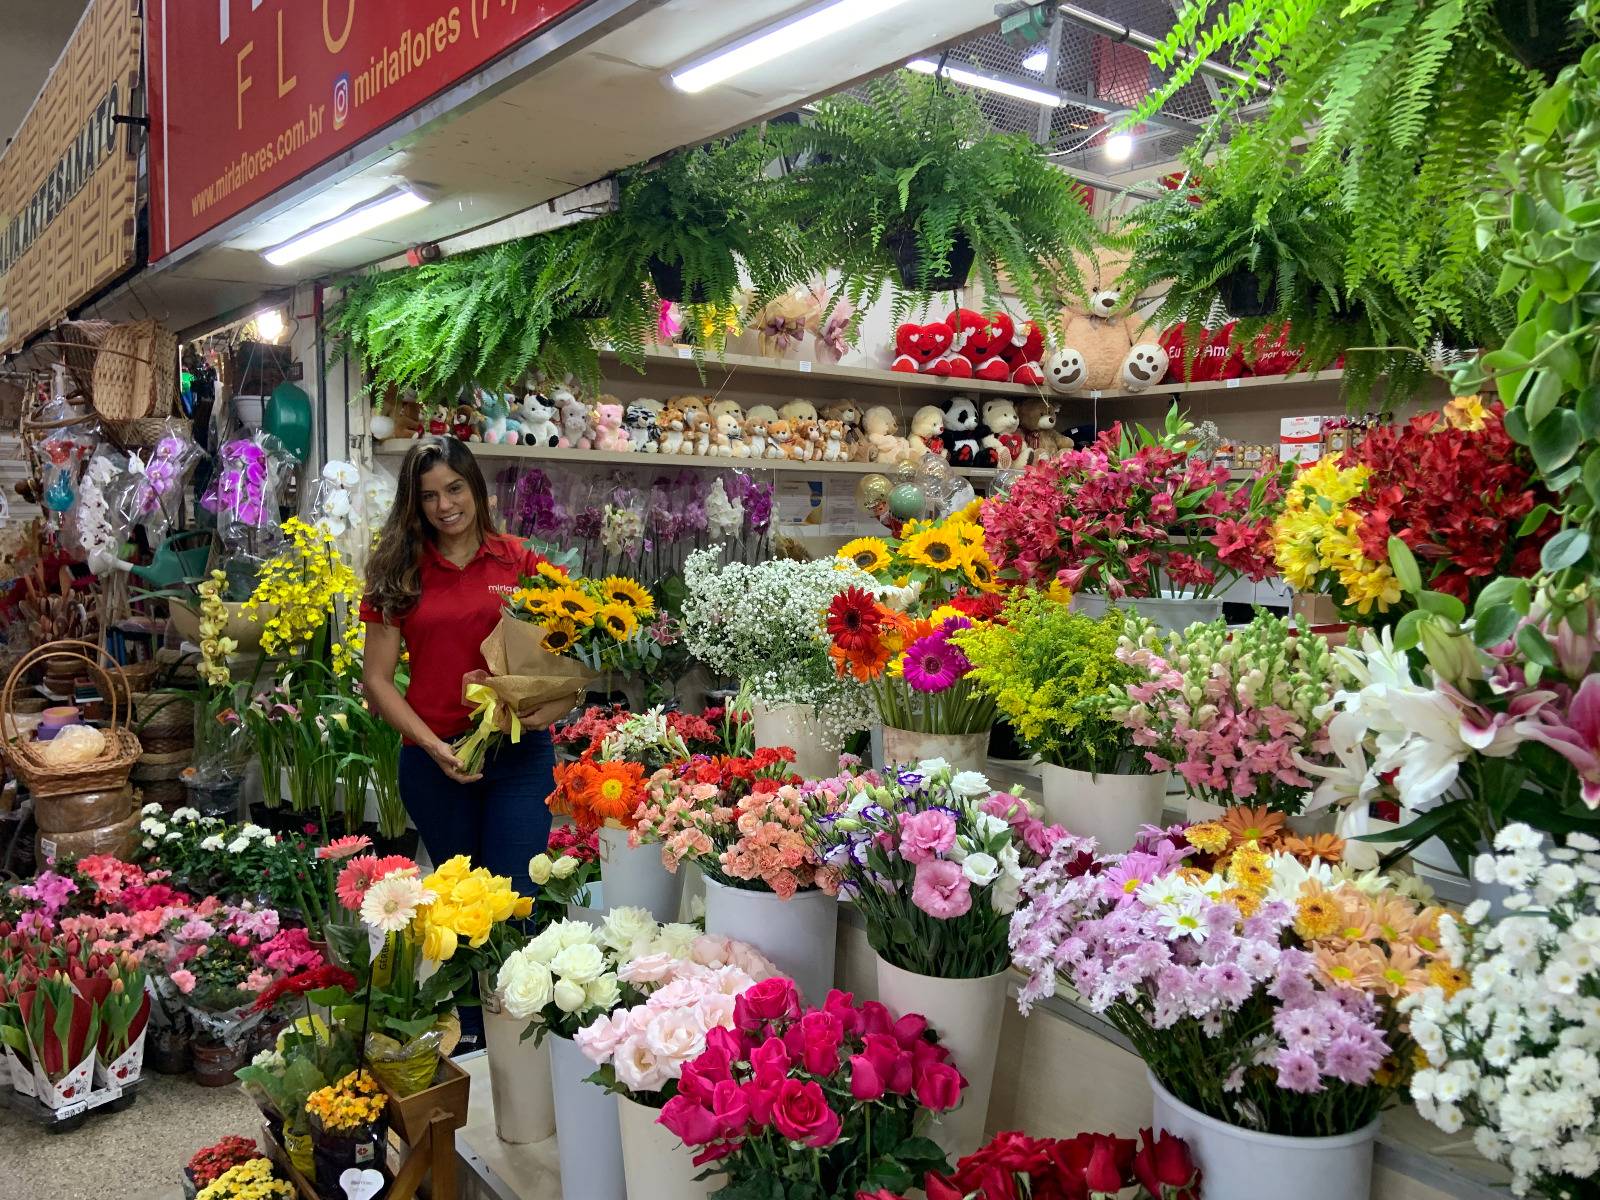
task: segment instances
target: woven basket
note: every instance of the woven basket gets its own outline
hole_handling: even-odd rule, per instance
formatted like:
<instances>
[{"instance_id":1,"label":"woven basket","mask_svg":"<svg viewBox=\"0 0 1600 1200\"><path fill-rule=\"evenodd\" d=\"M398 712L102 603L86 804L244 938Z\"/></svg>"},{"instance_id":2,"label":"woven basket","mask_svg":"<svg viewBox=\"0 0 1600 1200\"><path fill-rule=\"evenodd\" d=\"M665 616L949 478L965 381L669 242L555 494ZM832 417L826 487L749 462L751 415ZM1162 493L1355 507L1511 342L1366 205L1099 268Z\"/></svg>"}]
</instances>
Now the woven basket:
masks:
<instances>
[{"instance_id":1,"label":"woven basket","mask_svg":"<svg viewBox=\"0 0 1600 1200\"><path fill-rule=\"evenodd\" d=\"M99 320L65 321L55 331L63 349L63 360L76 392L85 396L91 396L96 359L100 347L107 333L114 327L112 322Z\"/></svg>"},{"instance_id":2,"label":"woven basket","mask_svg":"<svg viewBox=\"0 0 1600 1200\"><path fill-rule=\"evenodd\" d=\"M26 739L13 739L5 745L7 763L35 797L117 789L128 783L130 770L142 751L138 737L127 728L128 705L119 699L130 694L120 666L101 648L86 642L64 640L51 642L32 650L13 668L0 695L0 712L14 712L18 685L33 664L65 659L77 661L99 678L102 696L106 697L109 710L105 747L100 757L88 763L52 764L45 761L34 743ZM99 658L109 664L110 671L100 664Z\"/></svg>"},{"instance_id":3,"label":"woven basket","mask_svg":"<svg viewBox=\"0 0 1600 1200\"><path fill-rule=\"evenodd\" d=\"M141 804L158 803L169 811L184 804L187 798L187 793L184 783L179 779L149 781L139 785L142 791Z\"/></svg>"},{"instance_id":4,"label":"woven basket","mask_svg":"<svg viewBox=\"0 0 1600 1200\"><path fill-rule=\"evenodd\" d=\"M192 735L194 720L193 704L183 695L170 692L137 692L132 699L131 724L143 742L157 735L170 735L173 731L186 730Z\"/></svg>"},{"instance_id":5,"label":"woven basket","mask_svg":"<svg viewBox=\"0 0 1600 1200\"><path fill-rule=\"evenodd\" d=\"M192 748L169 754L155 754L143 756L131 768L131 780L142 785L149 782L178 779L182 771L191 764L193 755Z\"/></svg>"},{"instance_id":6,"label":"woven basket","mask_svg":"<svg viewBox=\"0 0 1600 1200\"><path fill-rule=\"evenodd\" d=\"M102 420L102 427L116 444L123 449L155 445L168 431L168 422L163 419L143 419L127 422L121 422Z\"/></svg>"},{"instance_id":7,"label":"woven basket","mask_svg":"<svg viewBox=\"0 0 1600 1200\"><path fill-rule=\"evenodd\" d=\"M117 325L105 334L95 358L92 391L95 409L103 419L113 422L132 422L147 418L161 419L170 412L177 385L177 338L154 320L146 320Z\"/></svg>"}]
</instances>

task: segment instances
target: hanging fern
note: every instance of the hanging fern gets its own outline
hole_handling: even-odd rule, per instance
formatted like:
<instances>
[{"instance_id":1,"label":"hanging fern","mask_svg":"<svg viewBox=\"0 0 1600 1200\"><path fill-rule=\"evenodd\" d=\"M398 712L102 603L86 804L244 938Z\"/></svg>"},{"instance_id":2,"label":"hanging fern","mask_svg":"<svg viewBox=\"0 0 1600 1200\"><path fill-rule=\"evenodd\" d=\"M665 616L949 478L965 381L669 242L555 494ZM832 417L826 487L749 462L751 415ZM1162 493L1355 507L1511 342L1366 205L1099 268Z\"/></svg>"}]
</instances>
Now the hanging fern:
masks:
<instances>
[{"instance_id":1,"label":"hanging fern","mask_svg":"<svg viewBox=\"0 0 1600 1200\"><path fill-rule=\"evenodd\" d=\"M807 123L772 130L773 142L802 164L782 182L785 207L827 264L843 272L842 290L859 309L892 289L896 321L927 300L927 282L946 273L959 237L975 250L979 282L991 296L1001 293L1001 270L1029 316L1044 326L1056 326L1061 293L1079 288L1072 269L1073 251L1091 252L1098 236L1078 186L1041 156L1038 147L1024 136L993 133L974 96L936 79L898 70L868 83L866 100L843 96L822 100ZM920 259L921 292L900 290L892 240L899 235L913 236Z\"/></svg>"}]
</instances>

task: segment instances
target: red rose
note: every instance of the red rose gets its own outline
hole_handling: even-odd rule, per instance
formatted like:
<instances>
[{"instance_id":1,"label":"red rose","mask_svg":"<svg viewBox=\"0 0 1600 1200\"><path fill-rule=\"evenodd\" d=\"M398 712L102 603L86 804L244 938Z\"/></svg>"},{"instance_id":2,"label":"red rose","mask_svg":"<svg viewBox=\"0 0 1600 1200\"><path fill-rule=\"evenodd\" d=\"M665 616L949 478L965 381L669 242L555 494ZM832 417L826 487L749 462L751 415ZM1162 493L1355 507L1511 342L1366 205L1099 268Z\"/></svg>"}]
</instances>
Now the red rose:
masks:
<instances>
[{"instance_id":1,"label":"red rose","mask_svg":"<svg viewBox=\"0 0 1600 1200\"><path fill-rule=\"evenodd\" d=\"M1133 1175L1144 1188L1154 1196L1167 1196L1169 1190L1173 1190L1174 1200L1194 1200L1199 1194L1199 1172L1183 1140L1163 1130L1157 1139L1150 1128L1140 1130L1141 1144L1132 1164Z\"/></svg>"},{"instance_id":2,"label":"red rose","mask_svg":"<svg viewBox=\"0 0 1600 1200\"><path fill-rule=\"evenodd\" d=\"M840 1118L829 1106L824 1092L816 1082L787 1079L781 1085L773 1112L773 1124L783 1136L816 1149L827 1148L838 1140L841 1128Z\"/></svg>"},{"instance_id":3,"label":"red rose","mask_svg":"<svg viewBox=\"0 0 1600 1200\"><path fill-rule=\"evenodd\" d=\"M781 1038L772 1035L751 1053L751 1062L755 1080L774 1088L788 1074L792 1061L788 1050Z\"/></svg>"},{"instance_id":4,"label":"red rose","mask_svg":"<svg viewBox=\"0 0 1600 1200\"><path fill-rule=\"evenodd\" d=\"M855 1055L850 1058L851 1068L850 1085L852 1097L857 1100L867 1102L880 1099L886 1092L885 1082L869 1058L863 1055Z\"/></svg>"},{"instance_id":5,"label":"red rose","mask_svg":"<svg viewBox=\"0 0 1600 1200\"><path fill-rule=\"evenodd\" d=\"M945 1112L954 1109L960 1102L962 1089L966 1082L954 1067L946 1063L933 1063L925 1067L917 1076L915 1090L919 1104L934 1112Z\"/></svg>"},{"instance_id":6,"label":"red rose","mask_svg":"<svg viewBox=\"0 0 1600 1200\"><path fill-rule=\"evenodd\" d=\"M970 1193L966 1188L958 1186L930 1171L926 1176L924 1189L928 1200L965 1200ZM995 1200L1012 1200L1012 1198L1003 1195L995 1197Z\"/></svg>"},{"instance_id":7,"label":"red rose","mask_svg":"<svg viewBox=\"0 0 1600 1200\"><path fill-rule=\"evenodd\" d=\"M860 1007L861 1023L859 1032L865 1036L880 1034L891 1034L893 1027L893 1019L886 1006L877 1001L866 1001Z\"/></svg>"},{"instance_id":8,"label":"red rose","mask_svg":"<svg viewBox=\"0 0 1600 1200\"><path fill-rule=\"evenodd\" d=\"M885 1034L869 1034L864 1041L864 1056L868 1059L888 1090L898 1095L905 1095L911 1091L914 1074L914 1061L911 1055L900 1048L899 1044L892 1036Z\"/></svg>"},{"instance_id":9,"label":"red rose","mask_svg":"<svg viewBox=\"0 0 1600 1200\"><path fill-rule=\"evenodd\" d=\"M717 1142L707 1146L692 1157L692 1164L696 1167L700 1167L732 1154L739 1148L738 1144L731 1142Z\"/></svg>"},{"instance_id":10,"label":"red rose","mask_svg":"<svg viewBox=\"0 0 1600 1200\"><path fill-rule=\"evenodd\" d=\"M708 1108L685 1096L678 1095L669 1100L663 1108L657 1122L677 1137L687 1146L701 1146L714 1140L719 1136L720 1126L718 1120Z\"/></svg>"},{"instance_id":11,"label":"red rose","mask_svg":"<svg viewBox=\"0 0 1600 1200\"><path fill-rule=\"evenodd\" d=\"M718 1126L720 1138L736 1138L744 1134L750 1122L751 1113L749 1101L740 1084L730 1079L716 1083L714 1088L710 1107Z\"/></svg>"},{"instance_id":12,"label":"red rose","mask_svg":"<svg viewBox=\"0 0 1600 1200\"><path fill-rule=\"evenodd\" d=\"M928 1027L927 1019L920 1014L905 1014L894 1023L892 1032L901 1045L909 1050L915 1042L921 1041Z\"/></svg>"},{"instance_id":13,"label":"red rose","mask_svg":"<svg viewBox=\"0 0 1600 1200\"><path fill-rule=\"evenodd\" d=\"M829 1075L839 1067L839 1049L843 1039L843 1030L837 1017L825 1011L811 1011L802 1016L797 1027L802 1039L802 1062L806 1071L818 1075Z\"/></svg>"},{"instance_id":14,"label":"red rose","mask_svg":"<svg viewBox=\"0 0 1600 1200\"><path fill-rule=\"evenodd\" d=\"M1091 1193L1101 1193L1112 1195L1120 1192L1125 1182L1123 1173L1117 1169L1114 1152L1109 1139L1103 1139L1095 1146L1085 1171L1085 1180Z\"/></svg>"},{"instance_id":15,"label":"red rose","mask_svg":"<svg viewBox=\"0 0 1600 1200\"><path fill-rule=\"evenodd\" d=\"M724 1055L726 1063L730 1064L746 1057L750 1047L738 1031L719 1026L715 1026L707 1032L705 1040L708 1050L716 1050Z\"/></svg>"},{"instance_id":16,"label":"red rose","mask_svg":"<svg viewBox=\"0 0 1600 1200\"><path fill-rule=\"evenodd\" d=\"M798 993L793 980L783 977L774 977L759 982L736 997L734 1017L735 1025L741 1032L754 1032L766 1023L798 1018L801 1008Z\"/></svg>"},{"instance_id":17,"label":"red rose","mask_svg":"<svg viewBox=\"0 0 1600 1200\"><path fill-rule=\"evenodd\" d=\"M835 988L830 990L823 1006L823 1010L834 1015L839 1021L844 1032L850 1036L863 1032L863 1010L855 1007L853 994Z\"/></svg>"}]
</instances>

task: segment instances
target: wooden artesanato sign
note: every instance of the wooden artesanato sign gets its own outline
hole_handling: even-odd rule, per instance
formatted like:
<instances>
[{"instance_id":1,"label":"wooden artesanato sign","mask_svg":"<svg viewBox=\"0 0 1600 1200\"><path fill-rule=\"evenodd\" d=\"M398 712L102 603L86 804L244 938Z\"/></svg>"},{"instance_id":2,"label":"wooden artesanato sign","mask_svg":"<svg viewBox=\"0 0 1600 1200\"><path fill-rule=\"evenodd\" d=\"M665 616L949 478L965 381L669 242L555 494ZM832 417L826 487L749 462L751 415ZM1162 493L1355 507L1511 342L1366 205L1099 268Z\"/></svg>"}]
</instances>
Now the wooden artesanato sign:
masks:
<instances>
[{"instance_id":1,"label":"wooden artesanato sign","mask_svg":"<svg viewBox=\"0 0 1600 1200\"><path fill-rule=\"evenodd\" d=\"M92 0L12 142L0 155L0 352L8 351L64 317L68 311L134 263L138 162L128 127L112 121L114 116L134 113L140 80L140 24L135 0Z\"/></svg>"}]
</instances>

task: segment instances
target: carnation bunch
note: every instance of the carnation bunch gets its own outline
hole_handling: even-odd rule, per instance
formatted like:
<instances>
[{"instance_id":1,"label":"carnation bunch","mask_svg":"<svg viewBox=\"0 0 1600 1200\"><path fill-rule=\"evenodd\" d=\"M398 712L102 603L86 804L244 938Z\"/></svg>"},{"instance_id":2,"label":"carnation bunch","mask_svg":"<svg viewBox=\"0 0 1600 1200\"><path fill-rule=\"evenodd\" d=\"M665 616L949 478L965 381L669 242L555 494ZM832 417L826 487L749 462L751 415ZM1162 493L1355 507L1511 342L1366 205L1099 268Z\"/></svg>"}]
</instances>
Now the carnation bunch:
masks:
<instances>
[{"instance_id":1,"label":"carnation bunch","mask_svg":"<svg viewBox=\"0 0 1600 1200\"><path fill-rule=\"evenodd\" d=\"M883 776L869 775L850 780L842 812L831 803L812 817L812 836L828 872L822 879L856 904L865 921L873 950L893 965L914 973L947 978L983 978L1004 969L1009 961L1005 931L1021 894L1024 872L1066 834L1059 826L1046 826L1021 795L993 791L985 775L971 771L954 772L944 760L928 760Z\"/></svg>"},{"instance_id":2,"label":"carnation bunch","mask_svg":"<svg viewBox=\"0 0 1600 1200\"><path fill-rule=\"evenodd\" d=\"M1314 783L1305 772L1307 760L1326 760L1329 747L1324 707L1332 698L1339 679L1335 662L1322 636L1295 631L1285 620L1260 611L1247 626L1231 630L1224 621L1196 625L1165 637L1140 617L1131 618L1117 657L1142 675L1139 682L1112 686L1109 714L1126 727L1154 770L1175 769L1193 795L1223 806L1245 800L1287 813L1300 812Z\"/></svg>"},{"instance_id":3,"label":"carnation bunch","mask_svg":"<svg viewBox=\"0 0 1600 1200\"><path fill-rule=\"evenodd\" d=\"M1559 1198L1588 1194L1600 1169L1600 1060L1593 1040L1600 1020L1600 885L1600 840L1578 832L1551 848L1537 830L1515 823L1498 832L1491 851L1478 857L1473 872L1480 881L1508 888L1501 915L1491 920L1488 902L1479 899L1467 908L1463 927L1447 921L1442 929L1446 954L1469 981L1465 988L1428 988L1407 1001L1412 1033L1428 1062L1411 1080L1411 1097L1422 1115L1451 1135L1468 1126L1479 1154L1512 1169L1512 1193Z\"/></svg>"},{"instance_id":4,"label":"carnation bunch","mask_svg":"<svg viewBox=\"0 0 1600 1200\"><path fill-rule=\"evenodd\" d=\"M1102 432L1092 446L1031 463L1004 495L986 500L981 514L986 544L1002 579L1121 597L1208 596L1222 590L1238 576L1261 580L1275 573L1263 542L1280 486L1275 476L1231 483L1229 470L1197 455L1191 425L1179 418L1174 404L1159 437L1119 422Z\"/></svg>"},{"instance_id":5,"label":"carnation bunch","mask_svg":"<svg viewBox=\"0 0 1600 1200\"><path fill-rule=\"evenodd\" d=\"M702 1052L682 1069L675 1095L664 1105L659 1122L694 1151L696 1164L710 1164L733 1191L756 1183L786 1196L809 1184L822 1196L852 1196L871 1182L905 1188L929 1170L946 1166L943 1154L922 1132L930 1119L958 1107L965 1082L924 1017L912 1014L896 1020L880 1002L856 1003L850 994L834 989L821 1008L804 1009L792 980L776 978L755 985L734 1000L732 1026L711 1029Z\"/></svg>"},{"instance_id":6,"label":"carnation bunch","mask_svg":"<svg viewBox=\"0 0 1600 1200\"><path fill-rule=\"evenodd\" d=\"M1185 1104L1232 1125L1287 1136L1328 1136L1353 1132L1371 1122L1404 1084L1414 1060L1399 1000L1426 987L1457 988L1462 981L1439 954L1441 909L1420 907L1379 876L1354 877L1313 858L1308 866L1284 851L1266 852L1252 840L1234 846L1205 826L1151 832L1126 854L1096 857L1093 839L1063 838L1026 884L1027 902L1013 917L1010 938L1016 963L1032 977L1018 998L1024 1012L1061 979L1127 1036L1160 1084Z\"/></svg>"}]
</instances>

